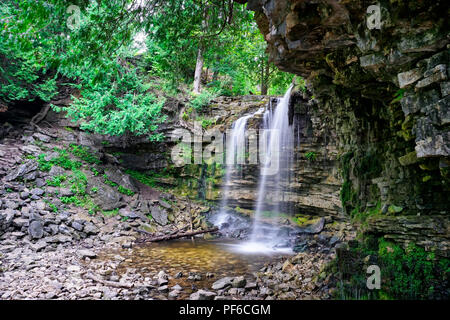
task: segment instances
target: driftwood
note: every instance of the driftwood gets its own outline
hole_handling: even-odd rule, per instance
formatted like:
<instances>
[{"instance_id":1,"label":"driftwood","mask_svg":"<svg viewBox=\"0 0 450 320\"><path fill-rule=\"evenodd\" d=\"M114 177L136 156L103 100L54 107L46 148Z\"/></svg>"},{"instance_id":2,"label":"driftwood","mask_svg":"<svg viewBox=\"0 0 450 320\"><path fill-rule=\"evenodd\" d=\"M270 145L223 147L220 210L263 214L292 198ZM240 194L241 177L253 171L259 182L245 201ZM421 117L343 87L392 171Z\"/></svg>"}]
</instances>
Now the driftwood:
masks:
<instances>
[{"instance_id":1,"label":"driftwood","mask_svg":"<svg viewBox=\"0 0 450 320\"><path fill-rule=\"evenodd\" d=\"M140 238L140 242L158 242L172 240L181 238L185 237L189 237L200 234L207 233L213 233L218 231L217 227L214 228L205 230L194 231L190 232L180 232L173 234L165 235L161 236L149 237L141 239Z\"/></svg>"}]
</instances>

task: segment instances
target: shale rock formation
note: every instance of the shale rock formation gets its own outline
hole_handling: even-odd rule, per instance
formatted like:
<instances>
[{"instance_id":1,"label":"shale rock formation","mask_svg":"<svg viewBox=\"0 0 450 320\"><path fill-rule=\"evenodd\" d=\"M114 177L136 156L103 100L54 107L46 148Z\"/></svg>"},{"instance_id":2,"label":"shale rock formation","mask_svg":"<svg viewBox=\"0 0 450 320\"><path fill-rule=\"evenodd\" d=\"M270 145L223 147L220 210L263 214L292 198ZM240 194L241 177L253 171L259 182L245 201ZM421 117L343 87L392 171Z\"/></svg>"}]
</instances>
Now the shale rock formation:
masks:
<instances>
[{"instance_id":1,"label":"shale rock formation","mask_svg":"<svg viewBox=\"0 0 450 320\"><path fill-rule=\"evenodd\" d=\"M439 246L441 252L448 256L449 234L448 230L450 142L449 121L449 47L448 8L446 1L361 1L249 0L246 7L255 11L259 27L269 45L270 58L280 69L300 75L307 79L317 102L317 110L313 112L331 135L335 134L342 184L340 195L344 211L351 215L377 213L366 228L369 233L389 236L403 243L412 240ZM444 232L432 232L419 226L411 229L408 216L420 216L412 219L420 221L424 215L439 222ZM385 219L389 214L389 229Z\"/></svg>"}]
</instances>

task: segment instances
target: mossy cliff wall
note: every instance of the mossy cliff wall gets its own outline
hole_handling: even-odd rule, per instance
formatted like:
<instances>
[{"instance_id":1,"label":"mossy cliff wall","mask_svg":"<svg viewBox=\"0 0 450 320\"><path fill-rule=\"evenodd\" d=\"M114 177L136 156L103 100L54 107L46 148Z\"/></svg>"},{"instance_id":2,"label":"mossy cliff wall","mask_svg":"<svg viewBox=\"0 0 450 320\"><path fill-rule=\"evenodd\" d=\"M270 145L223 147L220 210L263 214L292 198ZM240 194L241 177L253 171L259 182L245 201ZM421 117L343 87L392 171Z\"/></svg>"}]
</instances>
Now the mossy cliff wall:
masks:
<instances>
[{"instance_id":1,"label":"mossy cliff wall","mask_svg":"<svg viewBox=\"0 0 450 320\"><path fill-rule=\"evenodd\" d=\"M342 180L341 198L344 211L349 215L363 217L367 223L363 224L366 232L395 239L401 243L412 241L426 247L437 247L447 256L450 242L449 217L450 112L449 107L449 50L448 5L446 1L367 1L249 0L246 7L256 12L257 23L267 42L271 60L281 69L305 77L318 103L315 114L330 132L335 132L335 141L339 154L338 166ZM379 26L373 11L366 10L372 5L377 5L380 10ZM431 223L435 226L433 233L426 227Z\"/></svg>"}]
</instances>

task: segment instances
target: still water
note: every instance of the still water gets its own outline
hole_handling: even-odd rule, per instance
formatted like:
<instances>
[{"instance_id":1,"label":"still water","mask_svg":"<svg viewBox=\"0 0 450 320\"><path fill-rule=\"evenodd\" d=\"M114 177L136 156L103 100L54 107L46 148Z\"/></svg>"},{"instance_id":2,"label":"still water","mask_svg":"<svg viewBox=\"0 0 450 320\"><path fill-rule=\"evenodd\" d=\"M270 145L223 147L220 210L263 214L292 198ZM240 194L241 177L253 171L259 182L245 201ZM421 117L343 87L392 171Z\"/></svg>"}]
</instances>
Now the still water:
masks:
<instances>
[{"instance_id":1,"label":"still water","mask_svg":"<svg viewBox=\"0 0 450 320\"><path fill-rule=\"evenodd\" d=\"M286 256L286 252L270 251L266 253L262 252L250 252L242 249L242 242L234 241L220 240L200 240L180 240L157 243L153 243L136 246L129 252L123 251L119 252L126 260L120 264L117 270L119 274L123 272L129 267L144 275L152 276L163 270L172 277L179 272L183 272L183 277L169 280L169 287L179 284L184 289L182 295L178 298L184 298L197 289L210 289L212 284L221 277L244 275L250 280L254 279L253 273L259 270L266 262L274 261ZM201 280L195 281L187 279L190 272L201 274ZM207 272L213 274L211 278L206 277Z\"/></svg>"}]
</instances>

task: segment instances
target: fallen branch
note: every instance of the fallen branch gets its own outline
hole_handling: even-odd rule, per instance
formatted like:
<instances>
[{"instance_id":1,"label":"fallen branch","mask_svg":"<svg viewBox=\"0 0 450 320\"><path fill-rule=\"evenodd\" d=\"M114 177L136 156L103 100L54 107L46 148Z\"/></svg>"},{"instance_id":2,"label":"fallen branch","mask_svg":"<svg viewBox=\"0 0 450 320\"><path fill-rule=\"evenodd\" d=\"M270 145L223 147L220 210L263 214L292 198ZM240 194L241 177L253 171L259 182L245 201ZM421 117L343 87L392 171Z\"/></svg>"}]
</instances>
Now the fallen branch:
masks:
<instances>
[{"instance_id":1,"label":"fallen branch","mask_svg":"<svg viewBox=\"0 0 450 320\"><path fill-rule=\"evenodd\" d=\"M140 239L139 243L140 242L156 242L172 240L181 238L185 237L189 237L200 234L207 233L213 233L218 231L217 227L214 228L205 230L194 231L190 232L179 232L179 233L160 236L151 237Z\"/></svg>"}]
</instances>

